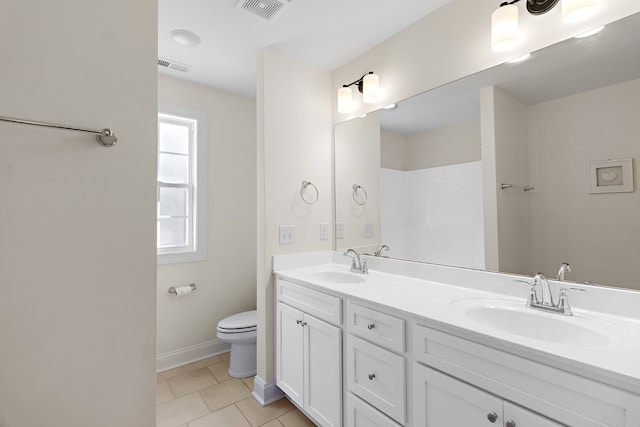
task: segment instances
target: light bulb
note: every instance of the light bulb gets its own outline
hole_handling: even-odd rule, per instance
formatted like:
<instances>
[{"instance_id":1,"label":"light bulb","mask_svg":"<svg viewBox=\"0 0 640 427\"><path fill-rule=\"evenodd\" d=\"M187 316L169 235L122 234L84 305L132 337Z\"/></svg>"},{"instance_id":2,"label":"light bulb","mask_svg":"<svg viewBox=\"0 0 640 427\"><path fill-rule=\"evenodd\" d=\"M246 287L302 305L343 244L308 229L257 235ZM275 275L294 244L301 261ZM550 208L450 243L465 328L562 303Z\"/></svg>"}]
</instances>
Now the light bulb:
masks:
<instances>
[{"instance_id":1,"label":"light bulb","mask_svg":"<svg viewBox=\"0 0 640 427\"><path fill-rule=\"evenodd\" d=\"M518 37L518 9L516 5L512 4L499 7L493 13L491 19L492 24L491 31L491 44L493 52L499 52L509 50L516 46Z\"/></svg>"},{"instance_id":2,"label":"light bulb","mask_svg":"<svg viewBox=\"0 0 640 427\"><path fill-rule=\"evenodd\" d=\"M572 23L581 21L587 18L594 13L597 7L597 0L562 0L562 18L564 23Z\"/></svg>"},{"instance_id":3,"label":"light bulb","mask_svg":"<svg viewBox=\"0 0 640 427\"><path fill-rule=\"evenodd\" d=\"M352 93L352 89L349 87L341 87L338 91L338 113L348 113L353 111Z\"/></svg>"},{"instance_id":4,"label":"light bulb","mask_svg":"<svg viewBox=\"0 0 640 427\"><path fill-rule=\"evenodd\" d=\"M371 73L363 76L363 103L375 103L380 100L379 85L379 77L375 74Z\"/></svg>"}]
</instances>

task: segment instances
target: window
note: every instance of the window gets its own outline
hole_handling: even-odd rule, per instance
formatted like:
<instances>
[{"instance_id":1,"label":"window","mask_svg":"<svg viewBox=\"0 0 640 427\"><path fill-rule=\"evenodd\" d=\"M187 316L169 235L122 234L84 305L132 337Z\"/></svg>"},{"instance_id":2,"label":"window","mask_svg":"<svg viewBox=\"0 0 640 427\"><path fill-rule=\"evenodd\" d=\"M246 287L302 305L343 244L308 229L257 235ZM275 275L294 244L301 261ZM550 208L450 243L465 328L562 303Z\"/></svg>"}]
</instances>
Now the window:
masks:
<instances>
[{"instance_id":1,"label":"window","mask_svg":"<svg viewBox=\"0 0 640 427\"><path fill-rule=\"evenodd\" d=\"M205 188L206 178L206 125L204 113L171 106L161 106L158 116L157 213L157 243L158 263L170 263L196 261L206 259L206 192Z\"/></svg>"}]
</instances>

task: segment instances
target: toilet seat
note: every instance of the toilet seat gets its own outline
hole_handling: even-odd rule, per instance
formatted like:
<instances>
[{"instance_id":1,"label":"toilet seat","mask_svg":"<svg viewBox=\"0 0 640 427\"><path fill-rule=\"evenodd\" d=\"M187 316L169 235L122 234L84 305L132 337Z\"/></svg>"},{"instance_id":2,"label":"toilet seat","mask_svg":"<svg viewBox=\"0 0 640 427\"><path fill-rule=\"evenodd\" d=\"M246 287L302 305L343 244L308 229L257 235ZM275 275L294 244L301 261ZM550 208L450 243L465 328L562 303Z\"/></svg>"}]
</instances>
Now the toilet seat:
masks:
<instances>
[{"instance_id":1,"label":"toilet seat","mask_svg":"<svg viewBox=\"0 0 640 427\"><path fill-rule=\"evenodd\" d=\"M225 334L233 334L248 333L257 331L257 310L251 310L233 315L221 320L217 325L217 332Z\"/></svg>"}]
</instances>

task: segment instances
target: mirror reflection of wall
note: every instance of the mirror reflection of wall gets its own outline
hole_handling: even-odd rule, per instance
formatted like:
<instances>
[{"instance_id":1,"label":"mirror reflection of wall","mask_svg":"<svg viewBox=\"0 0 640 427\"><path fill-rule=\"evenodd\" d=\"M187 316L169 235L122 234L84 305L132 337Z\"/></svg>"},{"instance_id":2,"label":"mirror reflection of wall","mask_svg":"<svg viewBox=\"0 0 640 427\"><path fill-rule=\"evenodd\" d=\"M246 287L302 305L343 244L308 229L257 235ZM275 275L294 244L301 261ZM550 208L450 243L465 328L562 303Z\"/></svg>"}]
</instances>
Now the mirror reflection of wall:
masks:
<instances>
[{"instance_id":1,"label":"mirror reflection of wall","mask_svg":"<svg viewBox=\"0 0 640 427\"><path fill-rule=\"evenodd\" d=\"M640 157L640 120L640 15L633 15L610 25L601 33L589 39L571 39L534 53L529 61L518 64L504 64L401 102L396 110L380 111L380 207L381 243L391 246L390 257L411 259L415 256L431 262L531 275L540 271L552 278L563 261L573 266L566 280L597 283L639 289L640 266L634 260L640 252L640 203L637 178L634 192L594 194L589 192L589 162L631 158L637 174L637 162ZM455 167L470 166L476 162L481 165L476 193L464 200L480 199L483 211L482 262L448 257L455 242L471 240L471 231L464 230L455 214L441 215L448 209L459 214L469 208L453 203L459 185L436 174L431 183L441 182L442 200L424 189L422 172L455 171ZM343 162L336 148L336 190L342 166L354 170L354 162ZM423 104L410 119L401 119L412 103ZM445 223L431 227L435 218L446 217L457 222L457 226ZM411 247L435 242L435 253ZM341 198L336 197L336 222L341 218ZM500 190L501 183L515 184L511 189ZM533 186L535 191L525 192L519 186ZM340 128L348 122L336 126L336 145ZM417 224L426 229L418 231Z\"/></svg>"}]
</instances>

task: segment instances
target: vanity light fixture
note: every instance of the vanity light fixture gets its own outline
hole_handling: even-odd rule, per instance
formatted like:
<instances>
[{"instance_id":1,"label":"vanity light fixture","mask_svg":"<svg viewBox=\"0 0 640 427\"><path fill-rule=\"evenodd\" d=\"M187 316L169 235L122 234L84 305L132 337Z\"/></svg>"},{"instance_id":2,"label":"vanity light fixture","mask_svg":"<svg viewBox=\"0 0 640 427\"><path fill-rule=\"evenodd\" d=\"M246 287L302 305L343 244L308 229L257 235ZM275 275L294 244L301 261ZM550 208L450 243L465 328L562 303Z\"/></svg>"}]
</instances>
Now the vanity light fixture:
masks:
<instances>
[{"instance_id":1,"label":"vanity light fixture","mask_svg":"<svg viewBox=\"0 0 640 427\"><path fill-rule=\"evenodd\" d=\"M351 86L357 85L359 92L363 94L363 103L375 103L380 100L379 85L379 77L371 71L352 83L344 85L338 90L338 112L342 113L346 113L354 111L353 96L353 92Z\"/></svg>"},{"instance_id":2,"label":"vanity light fixture","mask_svg":"<svg viewBox=\"0 0 640 427\"><path fill-rule=\"evenodd\" d=\"M514 4L519 2L520 0L503 1L498 8L493 13L491 19L491 47L493 51L500 52L512 49L517 45L518 39L518 7ZM563 22L568 23L578 22L585 19L593 13L597 6L597 0L562 0L562 16ZM534 1L526 0L526 7L528 12L534 15L541 15L551 10L560 0L538 0Z\"/></svg>"}]
</instances>

